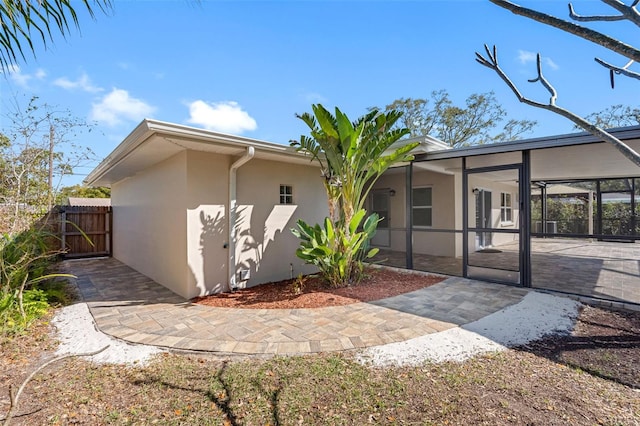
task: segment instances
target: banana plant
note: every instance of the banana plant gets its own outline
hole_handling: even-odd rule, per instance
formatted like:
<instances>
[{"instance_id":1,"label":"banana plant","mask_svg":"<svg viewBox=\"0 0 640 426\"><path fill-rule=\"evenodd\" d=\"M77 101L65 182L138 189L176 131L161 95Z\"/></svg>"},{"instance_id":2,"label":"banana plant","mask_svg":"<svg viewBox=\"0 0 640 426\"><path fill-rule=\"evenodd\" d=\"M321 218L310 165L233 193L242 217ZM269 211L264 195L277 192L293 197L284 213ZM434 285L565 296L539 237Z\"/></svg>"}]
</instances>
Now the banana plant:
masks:
<instances>
[{"instance_id":1,"label":"banana plant","mask_svg":"<svg viewBox=\"0 0 640 426\"><path fill-rule=\"evenodd\" d=\"M302 135L299 141L291 141L298 151L309 153L313 161L317 161L320 165L329 202L329 215L334 222L343 219L347 224L356 211L364 208L367 196L377 180L388 168L397 163L410 161L414 158L410 153L418 144L418 142L407 144L392 150L392 145L410 132L407 128L398 129L393 127L403 113L392 111L384 113L374 110L352 122L339 108L335 108L335 116L320 104L312 105L313 114L306 113L297 116L310 128L310 136Z\"/></svg>"},{"instance_id":2,"label":"banana plant","mask_svg":"<svg viewBox=\"0 0 640 426\"><path fill-rule=\"evenodd\" d=\"M397 111L381 112L374 110L352 122L339 108L335 108L335 115L318 103L312 107L313 114L306 113L297 116L310 128L309 136L302 135L299 140L290 142L298 151L308 153L312 160L319 163L328 200L329 216L325 221L324 228L319 225L311 226L298 222L298 229L292 231L303 240L297 255L307 262L316 265L322 272L329 271L333 274L338 271L337 275L325 276L332 284L341 280L344 286L357 279L358 270L362 271L362 261L370 257L369 240L375 231L380 218L371 216L365 221L362 232L357 230L366 214L365 207L367 197L376 182L387 169L398 162L407 162L413 159L412 151L419 142L405 144L394 149L393 145L403 137L409 134L409 129L393 127L403 113ZM331 266L324 266L329 262L338 263ZM338 250L345 250L344 256L339 254ZM353 228L352 223L359 223Z\"/></svg>"},{"instance_id":3,"label":"banana plant","mask_svg":"<svg viewBox=\"0 0 640 426\"><path fill-rule=\"evenodd\" d=\"M375 234L379 216L375 213L369 216L362 222L366 214L366 210L360 209L353 217L346 227L340 222L334 223L327 217L324 222L323 226L317 224L313 226L306 224L303 220L298 220L296 229L292 229L292 233L302 240L300 246L296 252L297 256L307 263L315 265L329 284L333 287L339 287L356 283L362 278L362 261L377 255L378 249L369 247L369 241Z\"/></svg>"}]
</instances>

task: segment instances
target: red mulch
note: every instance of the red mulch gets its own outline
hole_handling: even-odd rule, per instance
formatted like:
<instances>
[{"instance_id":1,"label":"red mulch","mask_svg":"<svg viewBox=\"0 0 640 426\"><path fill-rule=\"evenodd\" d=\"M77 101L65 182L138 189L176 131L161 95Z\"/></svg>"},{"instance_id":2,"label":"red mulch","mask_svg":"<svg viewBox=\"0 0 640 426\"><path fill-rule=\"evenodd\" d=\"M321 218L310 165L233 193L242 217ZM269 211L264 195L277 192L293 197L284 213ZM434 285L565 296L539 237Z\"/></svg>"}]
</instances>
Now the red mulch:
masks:
<instances>
[{"instance_id":1,"label":"red mulch","mask_svg":"<svg viewBox=\"0 0 640 426\"><path fill-rule=\"evenodd\" d=\"M381 268L371 268L366 271L366 276L359 284L343 288L332 289L319 276L306 276L301 294L296 294L294 290L295 279L269 283L260 285L230 293L221 293L209 296L195 298L191 302L203 305L217 307L227 307L253 309L281 309L314 308L333 306L341 306L361 302L367 302L390 297L428 287L444 280L446 277L437 275L405 272Z\"/></svg>"}]
</instances>

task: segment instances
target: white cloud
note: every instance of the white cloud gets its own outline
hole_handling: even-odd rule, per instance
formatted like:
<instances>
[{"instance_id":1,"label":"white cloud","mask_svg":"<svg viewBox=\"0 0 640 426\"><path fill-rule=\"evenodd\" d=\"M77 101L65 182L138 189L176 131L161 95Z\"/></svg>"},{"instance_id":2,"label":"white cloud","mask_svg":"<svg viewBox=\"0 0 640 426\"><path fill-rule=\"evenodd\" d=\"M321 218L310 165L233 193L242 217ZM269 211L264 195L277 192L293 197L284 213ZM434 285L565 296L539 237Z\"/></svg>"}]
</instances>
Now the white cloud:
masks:
<instances>
[{"instance_id":1,"label":"white cloud","mask_svg":"<svg viewBox=\"0 0 640 426\"><path fill-rule=\"evenodd\" d=\"M44 79L47 75L46 71L40 68L37 71L36 69L35 78L40 80Z\"/></svg>"},{"instance_id":2,"label":"white cloud","mask_svg":"<svg viewBox=\"0 0 640 426\"><path fill-rule=\"evenodd\" d=\"M65 77L58 78L52 83L55 85L67 90L81 89L83 91L91 93L95 93L103 91L103 89L92 84L89 77L86 73L82 73L82 74L76 81L72 81Z\"/></svg>"},{"instance_id":3,"label":"white cloud","mask_svg":"<svg viewBox=\"0 0 640 426\"><path fill-rule=\"evenodd\" d=\"M552 59L548 58L544 58L544 62L548 65L547 66L553 70L558 70L559 68L559 67Z\"/></svg>"},{"instance_id":4,"label":"white cloud","mask_svg":"<svg viewBox=\"0 0 640 426\"><path fill-rule=\"evenodd\" d=\"M102 98L99 103L93 103L90 116L92 120L103 122L111 126L117 125L126 120L131 121L137 121L142 119L148 117L155 112L156 108L139 99L134 98L125 90L115 88Z\"/></svg>"},{"instance_id":5,"label":"white cloud","mask_svg":"<svg viewBox=\"0 0 640 426\"><path fill-rule=\"evenodd\" d=\"M518 59L522 65L530 62L534 62L536 59L536 53L528 51L520 50L518 52Z\"/></svg>"},{"instance_id":6,"label":"white cloud","mask_svg":"<svg viewBox=\"0 0 640 426\"><path fill-rule=\"evenodd\" d=\"M537 54L533 52L522 50L518 50L518 59L521 64L526 64L531 62L535 62L537 58ZM559 66L550 58L542 57L542 61L550 68L553 70L558 70Z\"/></svg>"},{"instance_id":7,"label":"white cloud","mask_svg":"<svg viewBox=\"0 0 640 426\"><path fill-rule=\"evenodd\" d=\"M198 100L188 104L190 117L186 122L202 126L206 129L227 133L240 134L246 131L251 131L257 129L257 124L255 120L235 102L231 101L214 103L208 103L202 100Z\"/></svg>"},{"instance_id":8,"label":"white cloud","mask_svg":"<svg viewBox=\"0 0 640 426\"><path fill-rule=\"evenodd\" d=\"M24 74L18 65L13 64L9 66L5 72L6 75L19 86L25 88L29 88L29 82L33 79L41 80L46 77L46 73L43 69L39 69L33 74Z\"/></svg>"}]
</instances>

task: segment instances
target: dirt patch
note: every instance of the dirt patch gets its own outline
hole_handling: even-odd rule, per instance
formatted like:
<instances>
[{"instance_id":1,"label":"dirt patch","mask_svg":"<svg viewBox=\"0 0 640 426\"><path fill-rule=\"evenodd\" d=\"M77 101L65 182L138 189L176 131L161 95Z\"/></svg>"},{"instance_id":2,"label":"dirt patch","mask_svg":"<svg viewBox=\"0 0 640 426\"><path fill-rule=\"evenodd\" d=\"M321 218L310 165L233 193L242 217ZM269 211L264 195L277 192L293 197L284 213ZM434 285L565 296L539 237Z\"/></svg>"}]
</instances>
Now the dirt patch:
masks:
<instances>
[{"instance_id":1,"label":"dirt patch","mask_svg":"<svg viewBox=\"0 0 640 426\"><path fill-rule=\"evenodd\" d=\"M640 390L640 312L608 310L587 306L581 312L573 332L570 336L553 336L527 345L523 349L550 359L604 378L614 380Z\"/></svg>"},{"instance_id":2,"label":"dirt patch","mask_svg":"<svg viewBox=\"0 0 640 426\"><path fill-rule=\"evenodd\" d=\"M304 276L300 292L296 292L296 279L263 284L229 293L222 293L193 299L192 302L207 306L252 309L284 309L315 308L347 305L359 302L368 302L394 296L421 289L443 281L446 277L438 275L411 273L383 268L369 268L364 279L356 285L343 288L332 288L318 276Z\"/></svg>"}]
</instances>

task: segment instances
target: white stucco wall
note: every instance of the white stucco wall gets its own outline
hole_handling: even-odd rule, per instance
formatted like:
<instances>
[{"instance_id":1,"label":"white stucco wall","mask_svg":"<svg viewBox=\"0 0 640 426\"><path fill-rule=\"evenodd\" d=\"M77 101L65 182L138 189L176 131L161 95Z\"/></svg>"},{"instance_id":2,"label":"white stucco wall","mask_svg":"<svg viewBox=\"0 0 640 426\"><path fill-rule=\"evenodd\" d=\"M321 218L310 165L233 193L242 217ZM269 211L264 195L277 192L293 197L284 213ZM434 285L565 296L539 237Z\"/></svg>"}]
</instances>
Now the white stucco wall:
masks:
<instances>
[{"instance_id":1,"label":"white stucco wall","mask_svg":"<svg viewBox=\"0 0 640 426\"><path fill-rule=\"evenodd\" d=\"M249 270L250 279L240 285L247 287L262 283L285 279L293 276L315 272L314 268L303 263L295 254L300 242L290 231L300 218L310 224L321 223L328 214L326 196L318 168L312 165L297 165L257 159L253 159L240 168L237 173L238 215L238 241L236 245L236 258L239 269ZM280 185L290 185L293 189L293 205L281 205L279 198Z\"/></svg>"},{"instance_id":2,"label":"white stucco wall","mask_svg":"<svg viewBox=\"0 0 640 426\"><path fill-rule=\"evenodd\" d=\"M227 212L229 168L233 160L229 156L203 152L188 151L187 155L186 220L186 237L187 243L185 256L189 267L187 278L188 282L188 297L200 296L227 290L227 276L228 248L224 246L228 241L228 219Z\"/></svg>"},{"instance_id":3,"label":"white stucco wall","mask_svg":"<svg viewBox=\"0 0 640 426\"><path fill-rule=\"evenodd\" d=\"M449 175L427 171L415 171L413 175L413 187L432 187L432 229L441 230L454 230L456 225L456 215L461 215L461 211L456 211L455 192L455 175ZM413 244L414 253L421 253L439 256L455 256L456 250L456 234L445 232L428 232L429 228L425 228L423 231L414 229Z\"/></svg>"},{"instance_id":4,"label":"white stucco wall","mask_svg":"<svg viewBox=\"0 0 640 426\"><path fill-rule=\"evenodd\" d=\"M186 180L186 153L180 153L130 178L125 179L112 185L113 227L113 256L119 260L182 296L186 296L189 292L187 286L187 267L185 253L187 244L185 235L186 217L184 213Z\"/></svg>"},{"instance_id":5,"label":"white stucco wall","mask_svg":"<svg viewBox=\"0 0 640 426\"><path fill-rule=\"evenodd\" d=\"M237 179L236 242L235 246L236 274L245 269L249 271L249 280L237 282L240 288L290 278L293 269L294 276L314 272L313 268L305 264L294 255L299 243L290 231L300 217L310 223L320 222L327 214L327 203L318 168L312 165L298 165L254 158L237 169ZM228 221L226 205L228 201L229 167L238 158L208 153L190 151L187 156L188 179L187 206L187 256L189 267L189 298L227 290L229 247ZM294 205L279 205L280 184L293 186Z\"/></svg>"}]
</instances>

